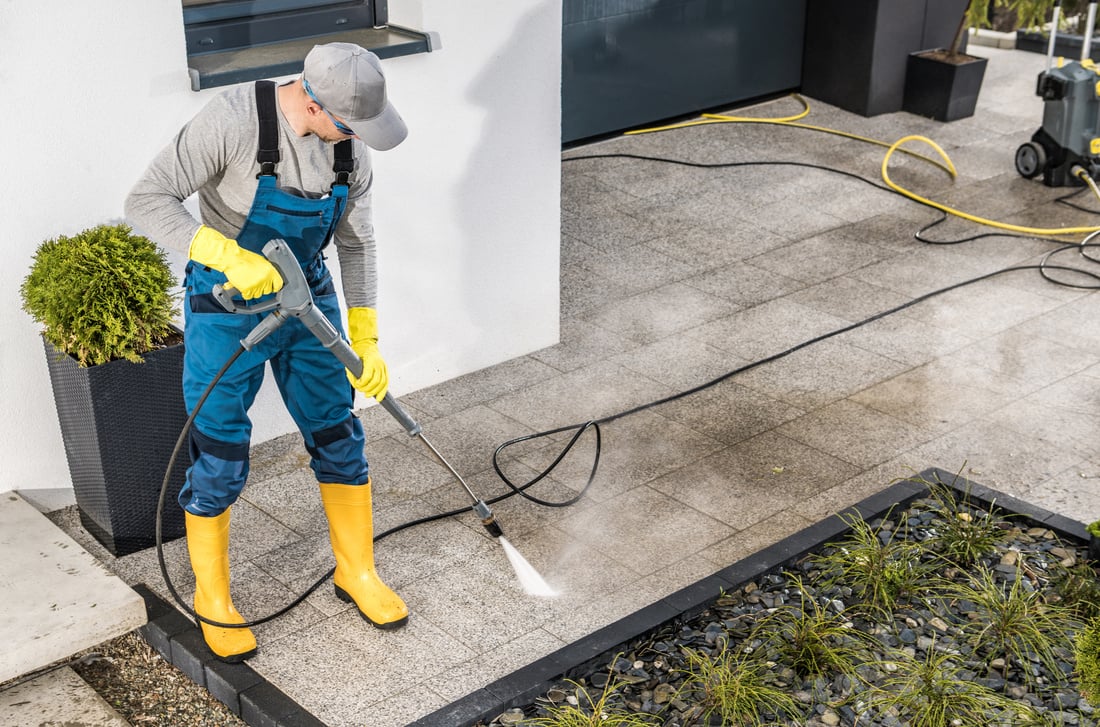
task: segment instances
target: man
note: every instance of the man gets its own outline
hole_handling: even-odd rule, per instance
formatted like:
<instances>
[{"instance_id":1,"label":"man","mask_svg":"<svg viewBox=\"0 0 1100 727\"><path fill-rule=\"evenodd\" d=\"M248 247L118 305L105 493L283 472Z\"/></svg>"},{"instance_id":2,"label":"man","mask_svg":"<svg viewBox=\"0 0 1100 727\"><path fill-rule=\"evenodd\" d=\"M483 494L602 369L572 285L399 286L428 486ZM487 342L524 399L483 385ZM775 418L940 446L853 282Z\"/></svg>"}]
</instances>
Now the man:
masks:
<instances>
[{"instance_id":1,"label":"man","mask_svg":"<svg viewBox=\"0 0 1100 727\"><path fill-rule=\"evenodd\" d=\"M334 580L337 597L355 603L362 617L380 628L396 628L408 621L405 603L379 579L374 567L370 480L361 422L352 414L354 388L381 400L388 386L387 368L377 348L375 243L371 211L372 168L368 147L388 151L408 135L404 122L387 99L385 78L377 56L351 43L315 45L305 59L302 77L278 87L269 81L232 88L216 97L188 123L154 161L126 199L126 213L133 225L161 244L189 253L186 271L184 392L189 412L262 315L228 313L210 293L216 283L235 290L246 303L269 297L282 287L282 278L260 251L270 239L285 239L301 265L316 303L338 330L344 331L333 280L321 252L333 240L340 264L350 343L363 362L363 373L357 380L294 318L237 360L223 376L201 408L190 434L191 465L179 497L185 516L188 549L196 583L193 608L205 620L228 624L244 623L230 599L228 551L230 508L242 491L248 474L251 425L248 414L269 362L283 400L303 435L319 485L337 565ZM216 656L232 663L255 654L256 638L248 628L224 628L202 622L203 638ZM181 204L195 192L198 196L201 224Z\"/></svg>"}]
</instances>

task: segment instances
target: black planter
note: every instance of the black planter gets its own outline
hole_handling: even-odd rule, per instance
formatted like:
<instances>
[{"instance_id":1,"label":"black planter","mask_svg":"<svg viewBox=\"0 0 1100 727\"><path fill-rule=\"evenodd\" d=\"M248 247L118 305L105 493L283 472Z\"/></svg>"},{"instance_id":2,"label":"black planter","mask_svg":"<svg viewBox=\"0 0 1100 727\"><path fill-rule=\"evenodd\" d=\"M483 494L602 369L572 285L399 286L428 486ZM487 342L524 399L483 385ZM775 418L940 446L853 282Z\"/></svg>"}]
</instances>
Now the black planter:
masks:
<instances>
[{"instance_id":1,"label":"black planter","mask_svg":"<svg viewBox=\"0 0 1100 727\"><path fill-rule=\"evenodd\" d=\"M973 116L988 59L968 55L963 63L946 62L927 56L928 50L910 54L906 74L903 110L940 121L950 121Z\"/></svg>"},{"instance_id":2,"label":"black planter","mask_svg":"<svg viewBox=\"0 0 1100 727\"><path fill-rule=\"evenodd\" d=\"M919 50L951 45L968 0L808 0L806 8L806 31L803 56L801 93L865 116L900 111L902 107L908 54Z\"/></svg>"},{"instance_id":3,"label":"black planter","mask_svg":"<svg viewBox=\"0 0 1100 727\"><path fill-rule=\"evenodd\" d=\"M43 339L62 435L82 525L115 556L122 556L154 545L157 501L170 456L187 417L182 391L183 343L146 354L143 365L122 360L89 367L80 367L76 360ZM166 502L162 532L164 542L184 536L183 512L175 502L190 460L185 448L174 467Z\"/></svg>"}]
</instances>

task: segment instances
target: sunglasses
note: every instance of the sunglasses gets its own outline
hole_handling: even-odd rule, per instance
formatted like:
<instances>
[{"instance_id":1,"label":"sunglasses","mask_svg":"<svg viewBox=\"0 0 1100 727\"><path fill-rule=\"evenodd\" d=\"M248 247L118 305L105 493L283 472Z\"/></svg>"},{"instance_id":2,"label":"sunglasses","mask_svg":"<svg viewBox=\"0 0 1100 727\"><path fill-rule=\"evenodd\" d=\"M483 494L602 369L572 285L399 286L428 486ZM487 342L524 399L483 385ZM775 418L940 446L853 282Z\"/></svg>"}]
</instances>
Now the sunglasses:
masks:
<instances>
[{"instance_id":1,"label":"sunglasses","mask_svg":"<svg viewBox=\"0 0 1100 727\"><path fill-rule=\"evenodd\" d=\"M309 96L321 109L333 123L339 132L347 136L356 136L356 132L338 120L329 112L328 112L314 94L308 82L304 78L302 79L303 87Z\"/></svg>"}]
</instances>

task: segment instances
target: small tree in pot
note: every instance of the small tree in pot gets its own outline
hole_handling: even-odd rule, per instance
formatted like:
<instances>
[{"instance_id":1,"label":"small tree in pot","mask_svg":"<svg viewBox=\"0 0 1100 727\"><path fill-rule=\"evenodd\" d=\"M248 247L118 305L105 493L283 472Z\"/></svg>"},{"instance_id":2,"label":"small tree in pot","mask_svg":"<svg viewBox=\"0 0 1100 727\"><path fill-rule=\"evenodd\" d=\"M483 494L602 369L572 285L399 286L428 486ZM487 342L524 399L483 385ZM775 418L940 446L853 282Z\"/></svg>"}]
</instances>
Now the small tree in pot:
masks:
<instances>
[{"instance_id":1,"label":"small tree in pot","mask_svg":"<svg viewBox=\"0 0 1100 727\"><path fill-rule=\"evenodd\" d=\"M1055 0L969 0L961 18L950 48L946 50L946 55L961 60L967 57L961 50L963 41L967 36L969 30L992 27L992 17L997 9L1004 9L1013 15L1017 27L1030 27L1040 25L1048 20Z\"/></svg>"},{"instance_id":2,"label":"small tree in pot","mask_svg":"<svg viewBox=\"0 0 1100 727\"><path fill-rule=\"evenodd\" d=\"M171 324L176 315L175 279L164 255L155 244L123 225L101 225L89 228L72 237L61 236L41 243L20 289L24 310L43 326L42 335L70 471L82 523L110 551L119 556L154 544L156 501L174 445L187 417L182 392L183 333ZM166 540L183 535L182 515L174 508L166 515L163 532ZM172 473L172 495L182 486L182 473Z\"/></svg>"},{"instance_id":3,"label":"small tree in pot","mask_svg":"<svg viewBox=\"0 0 1100 727\"><path fill-rule=\"evenodd\" d=\"M961 49L970 28L990 27L990 8L1003 7L1014 12L1020 24L1035 22L1035 18L1043 18L1053 5L1053 0L969 0L962 9L956 33L950 47L924 50L910 55L907 69L903 109L912 113L942 121L951 121L973 115L988 59L964 53Z\"/></svg>"}]
</instances>

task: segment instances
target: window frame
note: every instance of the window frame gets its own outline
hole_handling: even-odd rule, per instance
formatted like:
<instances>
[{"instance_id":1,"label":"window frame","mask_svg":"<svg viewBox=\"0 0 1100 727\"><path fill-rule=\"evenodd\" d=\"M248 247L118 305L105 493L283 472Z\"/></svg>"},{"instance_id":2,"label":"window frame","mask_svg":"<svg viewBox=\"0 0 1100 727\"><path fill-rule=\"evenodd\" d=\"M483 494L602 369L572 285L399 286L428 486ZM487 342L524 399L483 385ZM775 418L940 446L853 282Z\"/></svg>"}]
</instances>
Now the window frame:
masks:
<instances>
[{"instance_id":1,"label":"window frame","mask_svg":"<svg viewBox=\"0 0 1100 727\"><path fill-rule=\"evenodd\" d=\"M180 0L191 86L194 91L301 72L305 56L315 44L339 41L357 43L382 58L429 52L439 47L438 35L389 24L387 0L211 0L204 2Z\"/></svg>"}]
</instances>

